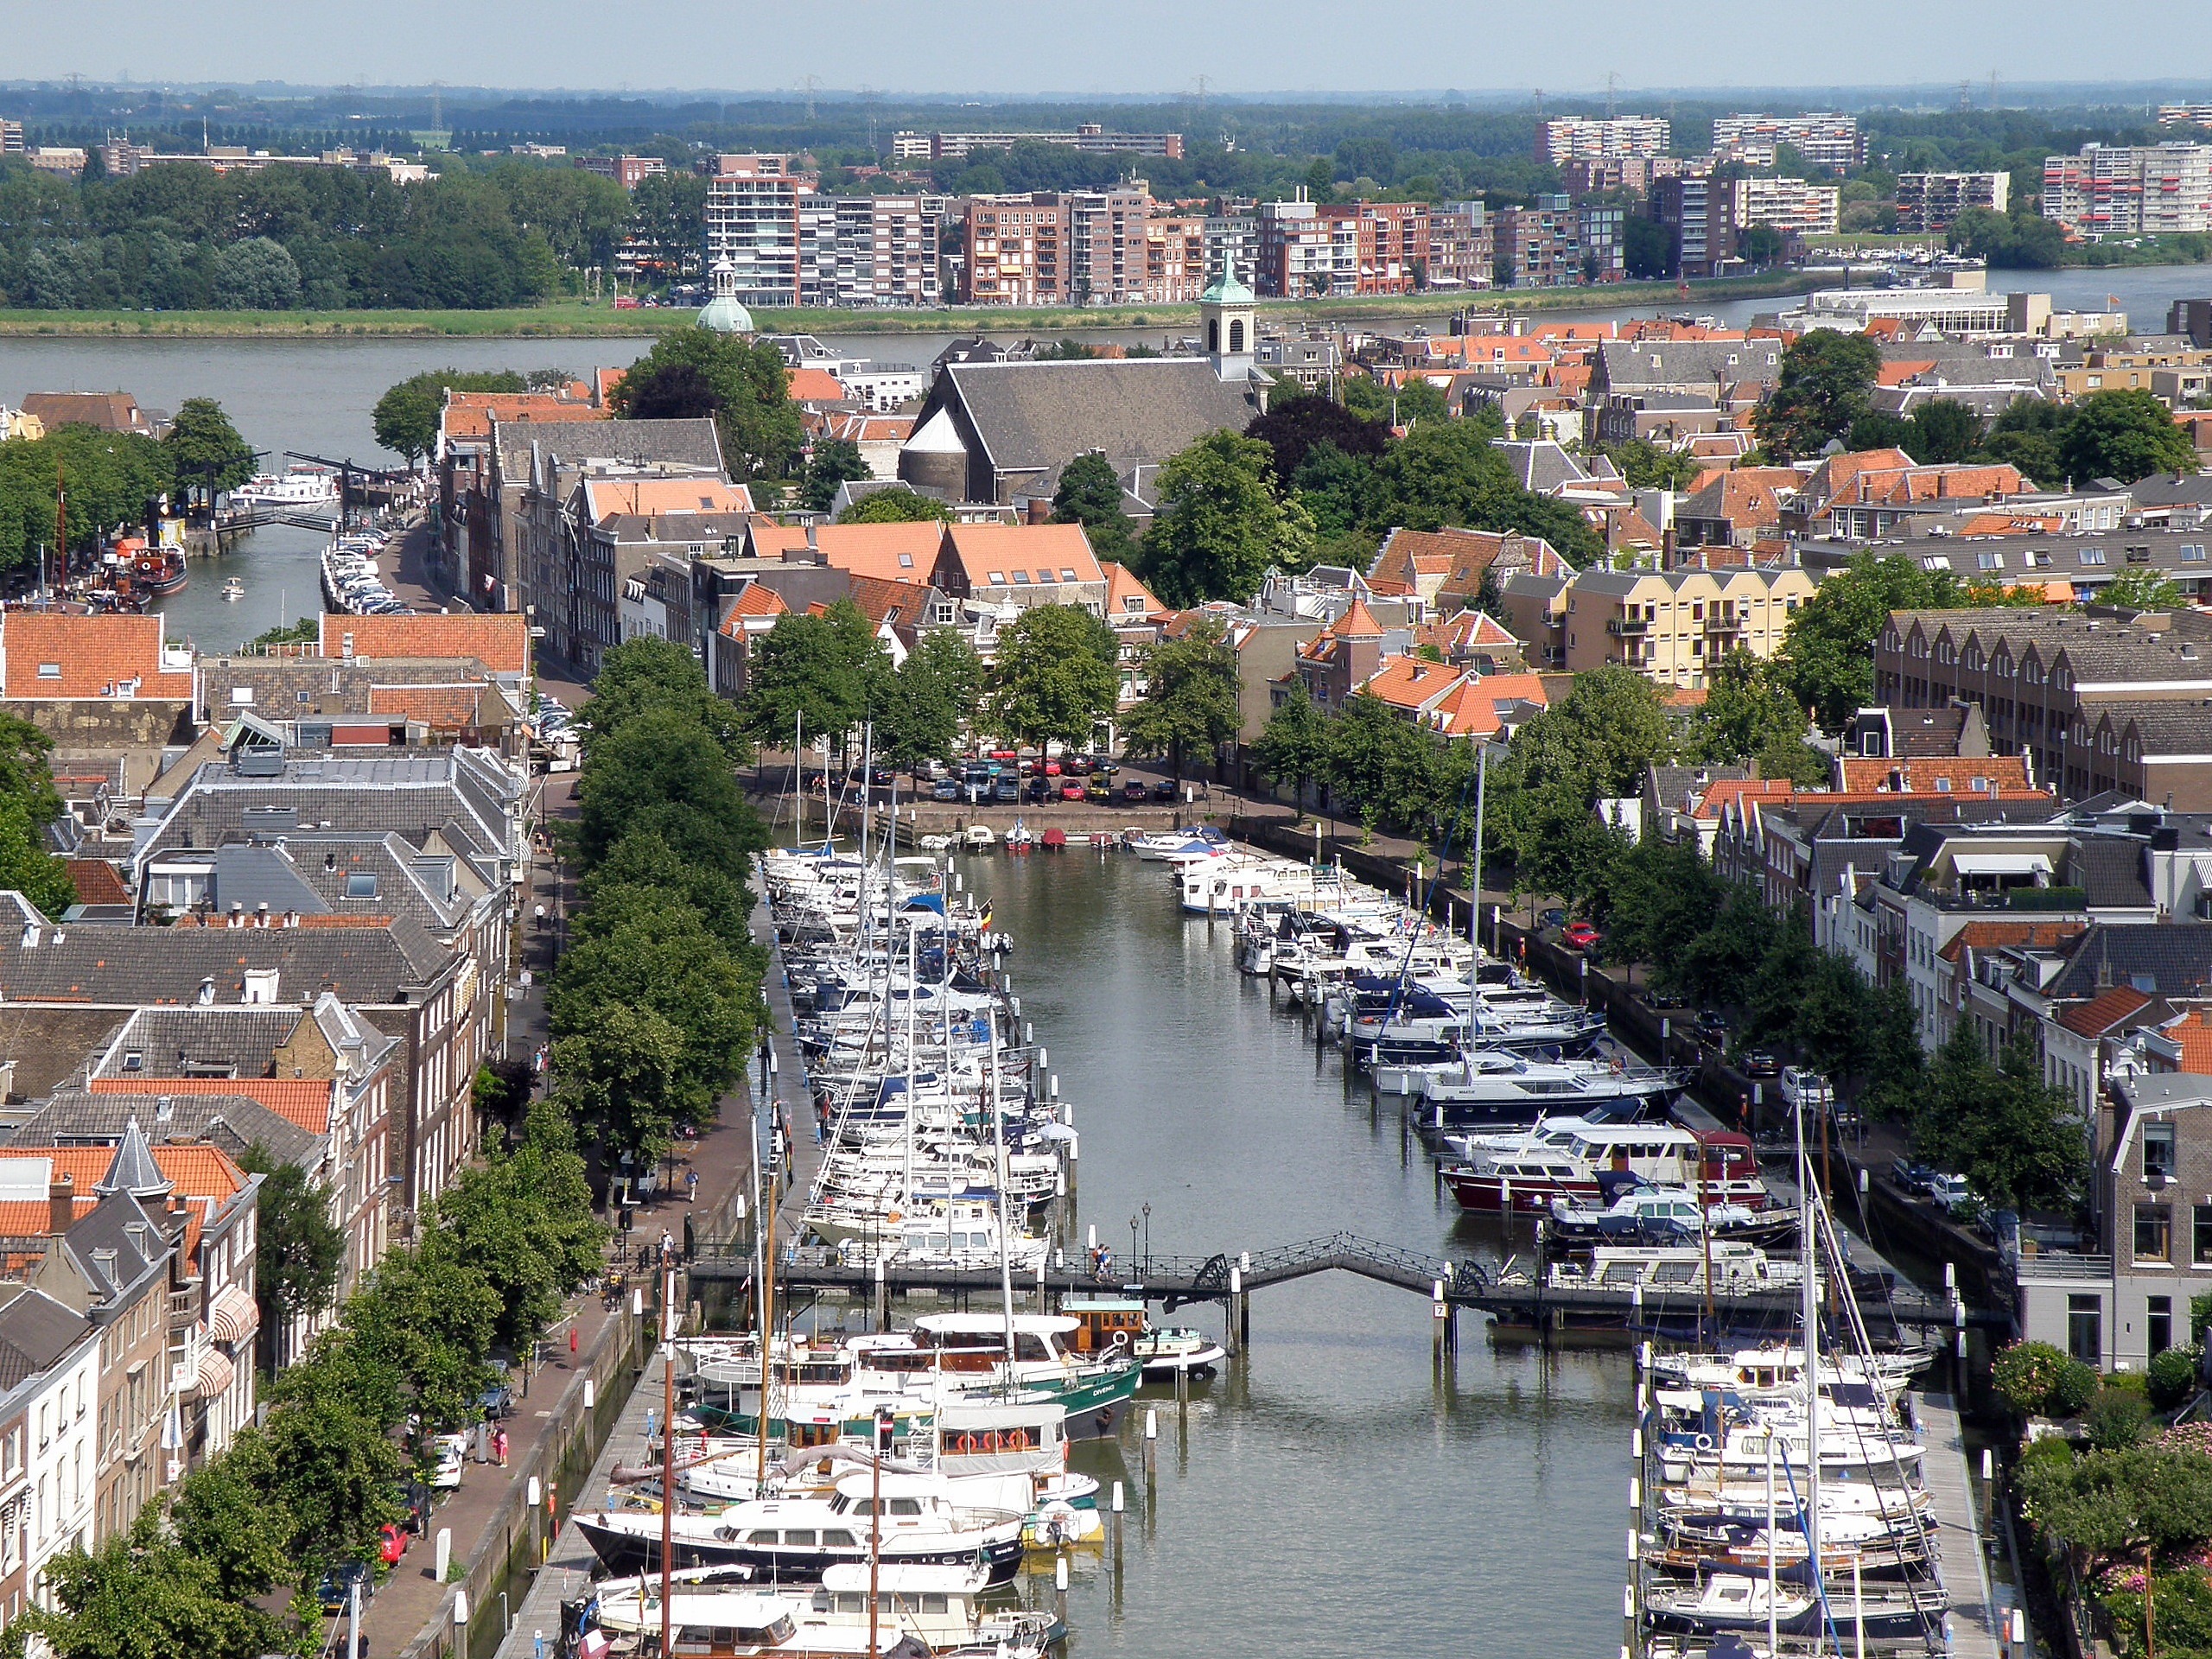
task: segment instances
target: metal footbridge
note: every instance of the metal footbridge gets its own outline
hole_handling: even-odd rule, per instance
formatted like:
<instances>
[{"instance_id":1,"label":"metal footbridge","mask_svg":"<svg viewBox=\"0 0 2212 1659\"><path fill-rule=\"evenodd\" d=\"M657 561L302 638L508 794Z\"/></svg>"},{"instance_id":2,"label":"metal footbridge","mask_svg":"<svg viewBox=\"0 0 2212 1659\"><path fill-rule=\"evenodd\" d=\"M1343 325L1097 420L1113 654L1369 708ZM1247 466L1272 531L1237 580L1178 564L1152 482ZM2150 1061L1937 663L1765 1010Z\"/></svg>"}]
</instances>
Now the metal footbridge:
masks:
<instances>
[{"instance_id":1,"label":"metal footbridge","mask_svg":"<svg viewBox=\"0 0 2212 1659\"><path fill-rule=\"evenodd\" d=\"M1632 1335L1707 1325L1744 1333L1793 1329L1802 1305L1796 1287L1706 1295L1698 1286L1551 1287L1539 1273L1492 1272L1473 1260L1453 1260L1341 1231L1324 1236L1256 1250L1198 1255L1140 1254L1133 1261L1113 1255L1094 1270L1081 1251L1059 1253L1036 1270L1014 1275L1014 1289L1040 1294L1054 1305L1069 1297L1116 1296L1161 1304L1168 1313L1192 1304L1218 1302L1240 1326L1248 1321L1250 1294L1324 1273L1344 1272L1421 1296L1445 1319L1464 1309L1491 1316L1502 1329L1539 1333L1613 1331ZM998 1270L960 1270L845 1262L824 1246L787 1245L779 1250L775 1277L779 1287L883 1301L920 1290L960 1300L976 1295L995 1301L1001 1284ZM2006 1320L1898 1283L1885 1295L1861 1295L1864 1316L1873 1332L1895 1339L1907 1328L1922 1332ZM699 1242L690 1268L695 1285L749 1281L754 1268L750 1238Z\"/></svg>"}]
</instances>

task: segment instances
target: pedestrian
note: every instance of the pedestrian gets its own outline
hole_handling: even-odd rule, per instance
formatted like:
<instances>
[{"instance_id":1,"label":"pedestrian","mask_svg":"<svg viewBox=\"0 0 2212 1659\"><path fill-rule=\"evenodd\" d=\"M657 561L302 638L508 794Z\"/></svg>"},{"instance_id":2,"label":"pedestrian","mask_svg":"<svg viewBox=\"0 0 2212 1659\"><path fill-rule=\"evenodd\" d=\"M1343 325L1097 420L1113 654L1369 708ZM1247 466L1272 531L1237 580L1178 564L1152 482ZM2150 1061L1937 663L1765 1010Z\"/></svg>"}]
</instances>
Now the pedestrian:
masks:
<instances>
[{"instance_id":1,"label":"pedestrian","mask_svg":"<svg viewBox=\"0 0 2212 1659\"><path fill-rule=\"evenodd\" d=\"M533 1659L545 1659L545 1642L543 1631L533 1631Z\"/></svg>"},{"instance_id":2,"label":"pedestrian","mask_svg":"<svg viewBox=\"0 0 2212 1659\"><path fill-rule=\"evenodd\" d=\"M657 1419L655 1409L649 1405L645 1414L645 1433L646 1443L649 1448L653 1442Z\"/></svg>"},{"instance_id":3,"label":"pedestrian","mask_svg":"<svg viewBox=\"0 0 2212 1659\"><path fill-rule=\"evenodd\" d=\"M696 1203L696 1192L699 1182L699 1176L695 1168L686 1171L685 1179L687 1191L687 1203Z\"/></svg>"},{"instance_id":4,"label":"pedestrian","mask_svg":"<svg viewBox=\"0 0 2212 1659\"><path fill-rule=\"evenodd\" d=\"M498 1467L505 1467L508 1465L509 1439L507 1431L502 1427L493 1432L493 1447Z\"/></svg>"},{"instance_id":5,"label":"pedestrian","mask_svg":"<svg viewBox=\"0 0 2212 1659\"><path fill-rule=\"evenodd\" d=\"M668 1265L673 1259L674 1240L672 1233L664 1228L660 1237L660 1257L663 1266Z\"/></svg>"}]
</instances>

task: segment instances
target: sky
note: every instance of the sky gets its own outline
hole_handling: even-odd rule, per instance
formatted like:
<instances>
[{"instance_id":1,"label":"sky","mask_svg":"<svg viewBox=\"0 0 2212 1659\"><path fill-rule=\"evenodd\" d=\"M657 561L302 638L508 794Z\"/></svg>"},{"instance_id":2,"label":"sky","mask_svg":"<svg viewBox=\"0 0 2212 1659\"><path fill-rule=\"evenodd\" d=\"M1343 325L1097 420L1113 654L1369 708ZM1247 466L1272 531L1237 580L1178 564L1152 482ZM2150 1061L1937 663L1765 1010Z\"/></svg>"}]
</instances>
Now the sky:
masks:
<instances>
[{"instance_id":1,"label":"sky","mask_svg":"<svg viewBox=\"0 0 2212 1659\"><path fill-rule=\"evenodd\" d=\"M798 88L810 74L825 88L920 93L1191 93L1198 88L1230 94L1441 89L1601 93L1611 71L1624 89L1947 86L1961 80L2149 82L2173 75L2212 77L2212 6L2204 0L1709 0L1695 5L1637 0L1096 0L1079 5L1020 0L74 0L61 5L0 0L0 77L318 84L469 85L540 89L776 91Z\"/></svg>"}]
</instances>

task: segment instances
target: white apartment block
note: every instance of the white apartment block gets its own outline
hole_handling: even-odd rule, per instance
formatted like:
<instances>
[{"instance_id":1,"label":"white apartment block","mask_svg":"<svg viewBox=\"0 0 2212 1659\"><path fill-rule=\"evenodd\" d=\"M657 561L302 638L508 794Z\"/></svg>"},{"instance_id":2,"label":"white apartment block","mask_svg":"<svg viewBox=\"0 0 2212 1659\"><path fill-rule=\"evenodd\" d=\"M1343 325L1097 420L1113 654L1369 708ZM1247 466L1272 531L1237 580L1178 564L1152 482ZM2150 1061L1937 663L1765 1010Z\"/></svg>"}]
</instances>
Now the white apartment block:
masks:
<instances>
[{"instance_id":1,"label":"white apartment block","mask_svg":"<svg viewBox=\"0 0 2212 1659\"><path fill-rule=\"evenodd\" d=\"M834 208L836 245L836 302L843 305L938 305L941 297L939 257L944 200L937 197L870 196L837 199Z\"/></svg>"},{"instance_id":2,"label":"white apartment block","mask_svg":"<svg viewBox=\"0 0 2212 1659\"><path fill-rule=\"evenodd\" d=\"M1671 141L1671 124L1663 118L1639 116L1618 116L1605 118L1565 117L1550 118L1539 124L1535 158L1555 164L1573 161L1658 156L1668 152Z\"/></svg>"},{"instance_id":3,"label":"white apartment block","mask_svg":"<svg viewBox=\"0 0 2212 1659\"><path fill-rule=\"evenodd\" d=\"M1899 231L1936 234L1945 231L1967 210L1980 209L2002 213L2009 212L2011 177L2008 173L1927 172L1899 174L1895 198Z\"/></svg>"},{"instance_id":4,"label":"white apartment block","mask_svg":"<svg viewBox=\"0 0 2212 1659\"><path fill-rule=\"evenodd\" d=\"M1748 159L1739 152L1762 149L1770 156L1781 146L1789 145L1810 166L1841 169L1858 165L1863 156L1858 118L1850 115L1820 113L1783 117L1751 113L1717 118L1713 123L1713 148L1717 158Z\"/></svg>"},{"instance_id":5,"label":"white apartment block","mask_svg":"<svg viewBox=\"0 0 2212 1659\"><path fill-rule=\"evenodd\" d=\"M1737 179L1732 184L1732 221L1738 232L1761 225L1802 235L1830 235L1837 232L1840 211L1840 189L1837 186L1812 184L1793 178L1773 176L1748 176Z\"/></svg>"},{"instance_id":6,"label":"white apartment block","mask_svg":"<svg viewBox=\"0 0 2212 1659\"><path fill-rule=\"evenodd\" d=\"M2094 240L2105 236L2202 232L2212 229L2212 145L2175 142L2140 147L2086 145L2078 156L2056 156L2045 159L2042 203L2044 214L2071 232Z\"/></svg>"}]
</instances>

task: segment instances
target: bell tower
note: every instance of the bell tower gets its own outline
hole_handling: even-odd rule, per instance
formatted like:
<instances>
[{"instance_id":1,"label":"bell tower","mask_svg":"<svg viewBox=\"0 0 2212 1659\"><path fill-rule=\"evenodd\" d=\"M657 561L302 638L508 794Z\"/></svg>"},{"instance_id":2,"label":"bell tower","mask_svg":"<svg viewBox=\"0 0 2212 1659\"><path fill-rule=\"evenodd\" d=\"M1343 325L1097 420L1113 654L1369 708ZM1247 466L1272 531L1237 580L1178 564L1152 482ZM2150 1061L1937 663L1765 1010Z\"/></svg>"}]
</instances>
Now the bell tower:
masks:
<instances>
[{"instance_id":1,"label":"bell tower","mask_svg":"<svg viewBox=\"0 0 2212 1659\"><path fill-rule=\"evenodd\" d=\"M1206 353L1215 366L1218 377L1224 381L1251 379L1255 369L1256 296L1237 277L1232 264L1225 264L1223 270L1199 296L1199 309Z\"/></svg>"}]
</instances>

